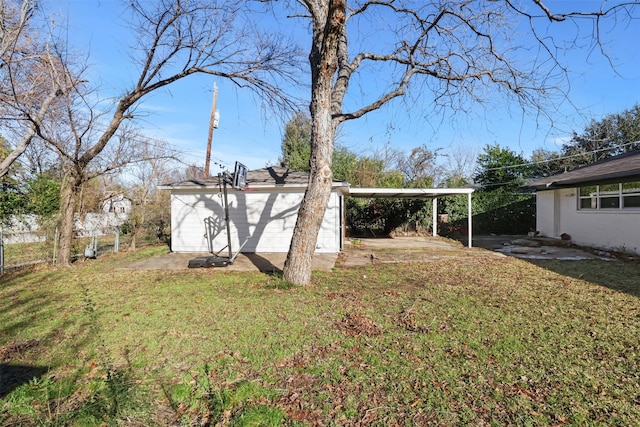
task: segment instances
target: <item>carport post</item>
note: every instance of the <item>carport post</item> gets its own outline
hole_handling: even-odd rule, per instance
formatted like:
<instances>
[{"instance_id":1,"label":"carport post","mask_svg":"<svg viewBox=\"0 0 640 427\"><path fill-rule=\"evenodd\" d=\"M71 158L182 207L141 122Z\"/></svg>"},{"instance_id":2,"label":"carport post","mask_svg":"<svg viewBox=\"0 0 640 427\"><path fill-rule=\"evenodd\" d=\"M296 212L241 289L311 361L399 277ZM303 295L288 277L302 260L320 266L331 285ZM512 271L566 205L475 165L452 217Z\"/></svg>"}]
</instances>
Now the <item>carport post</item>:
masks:
<instances>
[{"instance_id":1,"label":"carport post","mask_svg":"<svg viewBox=\"0 0 640 427\"><path fill-rule=\"evenodd\" d=\"M471 248L472 246L472 198L471 193L468 193L468 247Z\"/></svg>"},{"instance_id":2,"label":"carport post","mask_svg":"<svg viewBox=\"0 0 640 427\"><path fill-rule=\"evenodd\" d=\"M437 225L438 227L437 220L437 213L438 215L437 208L437 197L433 197L432 202L432 222L433 220L432 233L435 238L437 235Z\"/></svg>"}]
</instances>

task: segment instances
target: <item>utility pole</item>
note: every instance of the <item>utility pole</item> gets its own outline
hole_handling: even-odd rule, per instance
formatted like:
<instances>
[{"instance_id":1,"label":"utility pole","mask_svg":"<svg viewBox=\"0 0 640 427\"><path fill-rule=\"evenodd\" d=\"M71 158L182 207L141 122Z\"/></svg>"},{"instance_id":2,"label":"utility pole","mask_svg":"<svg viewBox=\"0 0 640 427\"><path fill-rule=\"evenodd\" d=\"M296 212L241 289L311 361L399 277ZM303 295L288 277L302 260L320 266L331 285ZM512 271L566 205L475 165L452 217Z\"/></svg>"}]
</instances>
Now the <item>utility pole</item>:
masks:
<instances>
[{"instance_id":1,"label":"utility pole","mask_svg":"<svg viewBox=\"0 0 640 427\"><path fill-rule=\"evenodd\" d=\"M212 106L210 118L210 123L208 133L208 138L206 155L205 170L204 169L205 178L209 178L210 174L210 162L213 133L214 128L218 128L219 118L219 113L217 109L217 102L218 88L216 83L214 81L214 90Z\"/></svg>"}]
</instances>

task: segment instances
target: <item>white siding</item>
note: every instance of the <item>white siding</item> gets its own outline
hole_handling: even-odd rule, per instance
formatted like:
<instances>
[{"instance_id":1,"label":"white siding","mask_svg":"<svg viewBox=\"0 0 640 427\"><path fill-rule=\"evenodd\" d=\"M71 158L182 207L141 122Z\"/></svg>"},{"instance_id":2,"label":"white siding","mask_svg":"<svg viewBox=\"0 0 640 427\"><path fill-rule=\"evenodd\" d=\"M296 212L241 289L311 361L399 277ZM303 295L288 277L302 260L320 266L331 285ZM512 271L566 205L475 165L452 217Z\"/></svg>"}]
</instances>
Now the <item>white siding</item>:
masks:
<instances>
[{"instance_id":1,"label":"white siding","mask_svg":"<svg viewBox=\"0 0 640 427\"><path fill-rule=\"evenodd\" d=\"M577 210L577 188L566 189L550 191L541 191L537 193L537 226L542 235L550 237L559 237L563 232L570 235L573 243L586 246L640 253L640 210Z\"/></svg>"},{"instance_id":2,"label":"white siding","mask_svg":"<svg viewBox=\"0 0 640 427\"><path fill-rule=\"evenodd\" d=\"M555 210L555 205L554 200L556 192L552 190L548 190L544 191L538 191L536 194L536 230L540 232L541 235L551 237L558 237L557 228L557 223L558 219Z\"/></svg>"},{"instance_id":3,"label":"white siding","mask_svg":"<svg viewBox=\"0 0 640 427\"><path fill-rule=\"evenodd\" d=\"M258 192L254 191L237 192L230 190L228 194L232 249L234 253L238 251L240 244L249 238L242 252L288 252L299 206L303 196L303 191ZM227 237L222 200L222 194L188 190L173 190L171 198L172 230L172 240L171 245L174 252L216 252L227 246ZM336 192L332 192L318 238L316 253L337 253L340 249L341 220L340 215L340 195ZM228 255L227 248L220 255Z\"/></svg>"}]
</instances>

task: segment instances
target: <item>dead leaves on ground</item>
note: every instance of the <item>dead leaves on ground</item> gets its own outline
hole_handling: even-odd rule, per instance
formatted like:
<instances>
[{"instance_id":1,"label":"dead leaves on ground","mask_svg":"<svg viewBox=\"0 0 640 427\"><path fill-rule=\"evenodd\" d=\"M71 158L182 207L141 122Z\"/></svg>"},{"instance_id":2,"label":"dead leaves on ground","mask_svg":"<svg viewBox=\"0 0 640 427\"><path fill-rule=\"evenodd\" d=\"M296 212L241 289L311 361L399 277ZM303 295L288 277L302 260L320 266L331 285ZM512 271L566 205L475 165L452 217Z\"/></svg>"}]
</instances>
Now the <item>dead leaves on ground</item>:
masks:
<instances>
[{"instance_id":1,"label":"dead leaves on ground","mask_svg":"<svg viewBox=\"0 0 640 427\"><path fill-rule=\"evenodd\" d=\"M355 337L363 335L370 336L370 337L380 335L383 331L382 326L377 324L364 314L356 313L347 313L338 323L338 327L342 330L344 334L351 337Z\"/></svg>"}]
</instances>

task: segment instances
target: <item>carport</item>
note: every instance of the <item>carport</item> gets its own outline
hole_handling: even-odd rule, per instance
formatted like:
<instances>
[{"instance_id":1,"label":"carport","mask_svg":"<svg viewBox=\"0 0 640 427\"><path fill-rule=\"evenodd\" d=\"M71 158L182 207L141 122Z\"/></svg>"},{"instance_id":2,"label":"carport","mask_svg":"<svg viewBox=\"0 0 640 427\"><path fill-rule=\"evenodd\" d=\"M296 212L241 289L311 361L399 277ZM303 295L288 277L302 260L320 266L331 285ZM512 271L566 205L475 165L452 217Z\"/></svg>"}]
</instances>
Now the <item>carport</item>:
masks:
<instances>
[{"instance_id":1,"label":"carport","mask_svg":"<svg viewBox=\"0 0 640 427\"><path fill-rule=\"evenodd\" d=\"M417 188L413 189L383 188L349 188L349 196L359 198L417 198L432 199L433 231L433 236L437 236L437 220L438 214L437 201L439 197L443 197L467 194L468 216L468 247L472 247L472 194L474 190L470 188Z\"/></svg>"}]
</instances>

